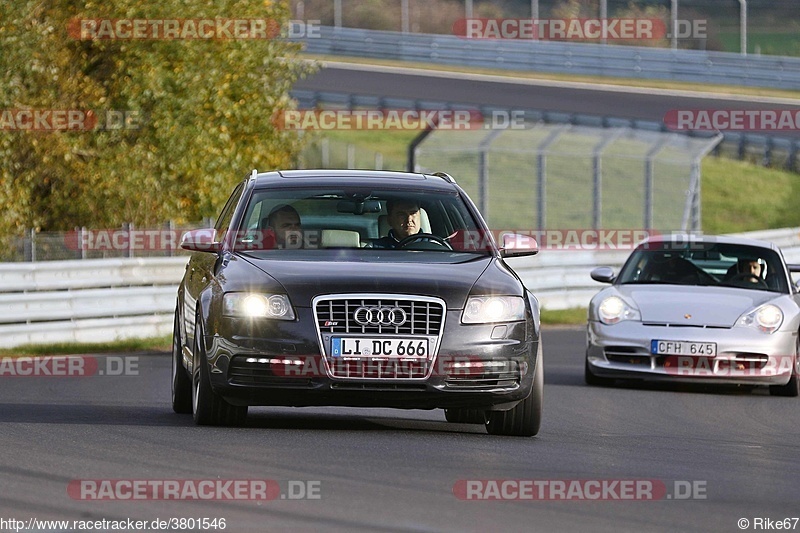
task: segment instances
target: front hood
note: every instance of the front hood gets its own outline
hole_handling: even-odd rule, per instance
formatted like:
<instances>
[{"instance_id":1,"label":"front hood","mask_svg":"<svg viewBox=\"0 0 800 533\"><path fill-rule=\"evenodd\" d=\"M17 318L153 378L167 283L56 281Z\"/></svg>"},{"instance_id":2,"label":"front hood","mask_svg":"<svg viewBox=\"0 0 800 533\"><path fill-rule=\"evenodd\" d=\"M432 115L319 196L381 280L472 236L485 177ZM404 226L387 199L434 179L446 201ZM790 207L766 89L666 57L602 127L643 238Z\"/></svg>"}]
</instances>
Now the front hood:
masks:
<instances>
[{"instance_id":1,"label":"front hood","mask_svg":"<svg viewBox=\"0 0 800 533\"><path fill-rule=\"evenodd\" d=\"M656 286L620 285L616 287L622 296L635 304L641 313L643 323L668 323L673 325L732 327L742 314L753 308L780 296L776 293L756 290L732 288L693 286Z\"/></svg>"},{"instance_id":2,"label":"front hood","mask_svg":"<svg viewBox=\"0 0 800 533\"><path fill-rule=\"evenodd\" d=\"M300 260L249 255L242 258L273 278L285 288L293 304L298 307L310 307L314 296L326 294L357 293L390 293L434 296L444 299L448 309L459 309L463 307L471 288L494 258L486 256L467 256L460 254L439 255L434 262L420 262L405 260L381 260L373 261L359 260L355 256L349 259L335 258L326 253L316 256L316 252L305 252Z\"/></svg>"}]
</instances>

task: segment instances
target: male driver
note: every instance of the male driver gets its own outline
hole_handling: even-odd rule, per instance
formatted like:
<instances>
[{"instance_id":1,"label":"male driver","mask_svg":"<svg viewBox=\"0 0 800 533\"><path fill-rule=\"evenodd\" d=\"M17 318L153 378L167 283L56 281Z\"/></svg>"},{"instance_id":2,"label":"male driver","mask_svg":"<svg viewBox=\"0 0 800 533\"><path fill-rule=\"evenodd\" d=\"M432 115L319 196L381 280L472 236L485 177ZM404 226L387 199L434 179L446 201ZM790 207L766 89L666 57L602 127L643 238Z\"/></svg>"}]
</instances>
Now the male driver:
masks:
<instances>
[{"instance_id":1,"label":"male driver","mask_svg":"<svg viewBox=\"0 0 800 533\"><path fill-rule=\"evenodd\" d=\"M724 279L727 280L737 279L752 283L756 283L763 282L763 268L764 266L759 259L750 257L738 258L737 264L729 268Z\"/></svg>"},{"instance_id":2,"label":"male driver","mask_svg":"<svg viewBox=\"0 0 800 533\"><path fill-rule=\"evenodd\" d=\"M272 209L267 218L267 225L274 231L276 238L276 243L278 248L298 249L303 247L303 242L301 228L301 221L298 213L295 208L287 204L281 204Z\"/></svg>"},{"instance_id":3,"label":"male driver","mask_svg":"<svg viewBox=\"0 0 800 533\"><path fill-rule=\"evenodd\" d=\"M369 247L374 248L396 248L398 243L403 239L409 236L419 233L421 230L421 224L420 207L418 202L414 200L404 200L391 200L387 201L388 222L391 228L389 232L388 236L373 241Z\"/></svg>"}]
</instances>

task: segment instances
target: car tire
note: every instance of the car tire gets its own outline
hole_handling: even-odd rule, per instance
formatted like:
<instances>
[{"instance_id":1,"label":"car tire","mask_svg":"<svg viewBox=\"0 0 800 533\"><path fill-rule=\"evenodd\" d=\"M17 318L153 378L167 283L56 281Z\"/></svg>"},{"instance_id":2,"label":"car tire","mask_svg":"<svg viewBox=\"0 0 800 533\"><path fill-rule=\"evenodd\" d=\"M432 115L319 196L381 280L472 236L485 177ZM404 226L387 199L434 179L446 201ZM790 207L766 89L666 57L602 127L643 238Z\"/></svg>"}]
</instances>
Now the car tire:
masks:
<instances>
[{"instance_id":1,"label":"car tire","mask_svg":"<svg viewBox=\"0 0 800 533\"><path fill-rule=\"evenodd\" d=\"M180 414L188 414L192 413L192 383L187 371L183 366L182 359L182 345L180 335L178 312L176 308L174 324L172 346L171 380L172 382L171 387L172 407L174 412Z\"/></svg>"},{"instance_id":2,"label":"car tire","mask_svg":"<svg viewBox=\"0 0 800 533\"><path fill-rule=\"evenodd\" d=\"M612 386L616 381L612 378L606 378L597 376L591 372L590 366L587 359L585 365L584 379L586 384L593 386Z\"/></svg>"},{"instance_id":3,"label":"car tire","mask_svg":"<svg viewBox=\"0 0 800 533\"><path fill-rule=\"evenodd\" d=\"M244 424L247 414L248 406L233 406L212 390L209 374L209 370L202 338L202 325L198 319L195 325L195 337L192 385L192 409L194 422L198 425L227 426L238 426Z\"/></svg>"},{"instance_id":4,"label":"car tire","mask_svg":"<svg viewBox=\"0 0 800 533\"><path fill-rule=\"evenodd\" d=\"M800 335L798 338L798 344L794 358L792 374L788 383L784 385L771 385L769 388L770 395L782 397L796 397L800 396L800 368L797 367L800 366Z\"/></svg>"},{"instance_id":5,"label":"car tire","mask_svg":"<svg viewBox=\"0 0 800 533\"><path fill-rule=\"evenodd\" d=\"M455 409L445 409L445 417L447 421L451 423L470 424L485 424L486 420L486 411L478 409L471 409L457 408Z\"/></svg>"},{"instance_id":6,"label":"car tire","mask_svg":"<svg viewBox=\"0 0 800 533\"><path fill-rule=\"evenodd\" d=\"M530 394L513 408L507 411L486 411L486 428L488 433L492 435L517 436L533 436L537 434L540 428L542 411L543 393L543 361L540 342L539 354L537 358L533 384Z\"/></svg>"}]
</instances>

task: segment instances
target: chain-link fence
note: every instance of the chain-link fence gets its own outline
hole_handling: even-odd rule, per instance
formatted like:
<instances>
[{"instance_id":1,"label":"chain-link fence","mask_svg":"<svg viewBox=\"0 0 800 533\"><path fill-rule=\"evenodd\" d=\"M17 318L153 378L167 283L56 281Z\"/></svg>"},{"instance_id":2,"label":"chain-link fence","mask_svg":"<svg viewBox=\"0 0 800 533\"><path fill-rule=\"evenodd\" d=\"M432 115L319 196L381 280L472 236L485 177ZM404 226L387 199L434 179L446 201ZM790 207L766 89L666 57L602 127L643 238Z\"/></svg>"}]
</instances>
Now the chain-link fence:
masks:
<instances>
[{"instance_id":1,"label":"chain-link fence","mask_svg":"<svg viewBox=\"0 0 800 533\"><path fill-rule=\"evenodd\" d=\"M369 150L350 143L324 137L313 140L306 145L299 157L299 168L361 169L382 170L405 170L406 166L405 158L387 156L383 152Z\"/></svg>"},{"instance_id":2,"label":"chain-link fence","mask_svg":"<svg viewBox=\"0 0 800 533\"><path fill-rule=\"evenodd\" d=\"M529 124L523 129L456 131L434 131L415 148L415 170L424 172L445 171L452 174L476 202L492 227L515 229L553 229L576 228L609 229L700 230L700 161L722 138L697 138L671 133L643 131L626 128L596 128L563 124Z\"/></svg>"}]
</instances>

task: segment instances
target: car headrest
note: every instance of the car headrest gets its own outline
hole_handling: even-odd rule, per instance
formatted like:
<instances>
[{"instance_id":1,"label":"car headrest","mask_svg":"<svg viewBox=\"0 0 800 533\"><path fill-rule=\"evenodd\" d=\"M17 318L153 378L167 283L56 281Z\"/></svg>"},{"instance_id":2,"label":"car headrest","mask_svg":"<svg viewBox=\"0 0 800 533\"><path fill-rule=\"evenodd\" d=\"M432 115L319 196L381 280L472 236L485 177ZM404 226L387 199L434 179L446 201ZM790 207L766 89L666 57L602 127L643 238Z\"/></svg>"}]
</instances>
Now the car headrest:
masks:
<instances>
[{"instance_id":1,"label":"car headrest","mask_svg":"<svg viewBox=\"0 0 800 533\"><path fill-rule=\"evenodd\" d=\"M323 229L321 233L320 243L322 248L335 247L341 247L356 248L360 247L360 236L357 231L330 229Z\"/></svg>"},{"instance_id":2,"label":"car headrest","mask_svg":"<svg viewBox=\"0 0 800 533\"><path fill-rule=\"evenodd\" d=\"M388 219L388 215L380 215L378 218L378 222L379 236L386 236L391 228ZM420 223L421 231L425 233L431 233L431 228L429 218L424 208L420 208Z\"/></svg>"}]
</instances>

